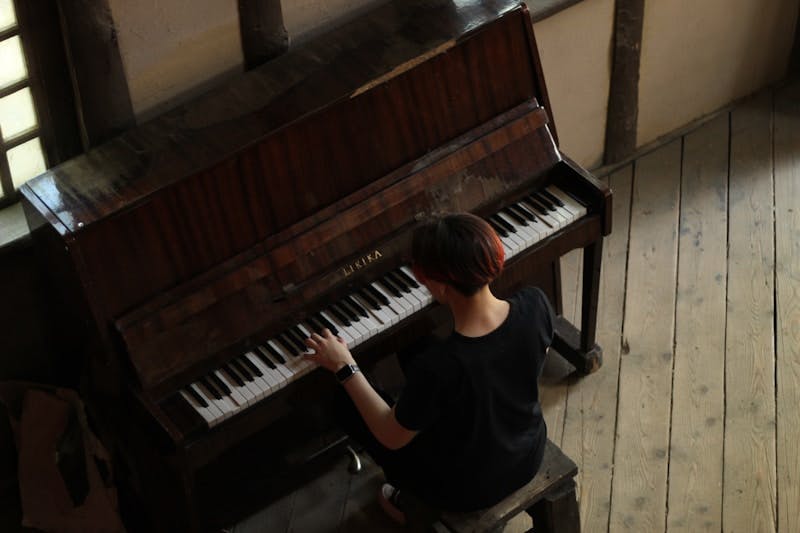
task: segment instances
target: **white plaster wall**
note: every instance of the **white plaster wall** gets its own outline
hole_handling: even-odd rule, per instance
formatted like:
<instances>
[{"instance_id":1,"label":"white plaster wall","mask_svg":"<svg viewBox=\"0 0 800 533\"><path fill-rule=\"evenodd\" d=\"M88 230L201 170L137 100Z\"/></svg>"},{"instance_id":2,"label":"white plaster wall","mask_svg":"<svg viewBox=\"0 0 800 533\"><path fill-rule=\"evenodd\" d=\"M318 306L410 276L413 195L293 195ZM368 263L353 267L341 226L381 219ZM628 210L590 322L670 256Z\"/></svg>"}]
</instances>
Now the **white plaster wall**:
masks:
<instances>
[{"instance_id":1,"label":"white plaster wall","mask_svg":"<svg viewBox=\"0 0 800 533\"><path fill-rule=\"evenodd\" d=\"M601 163L604 146L610 72L614 0L586 0L533 25L546 83L562 151L586 167L594 167Z\"/></svg>"},{"instance_id":2,"label":"white plaster wall","mask_svg":"<svg viewBox=\"0 0 800 533\"><path fill-rule=\"evenodd\" d=\"M639 111L637 144L641 146L696 119L708 114L783 77L791 49L799 0L648 0L645 5L640 71Z\"/></svg>"},{"instance_id":3,"label":"white plaster wall","mask_svg":"<svg viewBox=\"0 0 800 533\"><path fill-rule=\"evenodd\" d=\"M387 0L282 0L281 4L285 28L289 36L290 46L298 43L341 23L366 11L375 6L385 2Z\"/></svg>"},{"instance_id":4,"label":"white plaster wall","mask_svg":"<svg viewBox=\"0 0 800 533\"><path fill-rule=\"evenodd\" d=\"M135 114L139 121L151 117L200 92L220 79L242 70L243 56L241 47L237 0L109 0L119 42L120 51Z\"/></svg>"}]
</instances>

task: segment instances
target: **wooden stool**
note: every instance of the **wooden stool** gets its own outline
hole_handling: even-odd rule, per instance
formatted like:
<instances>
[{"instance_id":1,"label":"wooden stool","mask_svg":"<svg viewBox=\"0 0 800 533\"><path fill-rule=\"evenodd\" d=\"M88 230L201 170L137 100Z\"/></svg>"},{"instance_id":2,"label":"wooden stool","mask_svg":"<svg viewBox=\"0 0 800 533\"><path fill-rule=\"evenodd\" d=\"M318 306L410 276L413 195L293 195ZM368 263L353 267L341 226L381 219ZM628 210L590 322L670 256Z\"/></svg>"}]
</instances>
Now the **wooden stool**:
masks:
<instances>
[{"instance_id":1,"label":"wooden stool","mask_svg":"<svg viewBox=\"0 0 800 533\"><path fill-rule=\"evenodd\" d=\"M436 532L475 533L500 531L508 521L524 510L532 517L535 533L580 533L580 519L575 490L574 476L578 473L576 464L548 439L540 470L530 482L516 491L494 506L485 510L463 513L443 512L434 526Z\"/></svg>"}]
</instances>

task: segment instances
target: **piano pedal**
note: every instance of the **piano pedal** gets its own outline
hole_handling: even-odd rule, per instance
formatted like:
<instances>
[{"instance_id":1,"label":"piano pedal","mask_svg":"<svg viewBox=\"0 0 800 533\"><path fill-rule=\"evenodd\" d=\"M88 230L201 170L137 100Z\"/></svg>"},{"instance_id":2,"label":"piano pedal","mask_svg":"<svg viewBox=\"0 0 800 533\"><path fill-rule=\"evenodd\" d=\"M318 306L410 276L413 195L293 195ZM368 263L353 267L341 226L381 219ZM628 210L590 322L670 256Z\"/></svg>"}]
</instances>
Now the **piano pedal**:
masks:
<instances>
[{"instance_id":1,"label":"piano pedal","mask_svg":"<svg viewBox=\"0 0 800 533\"><path fill-rule=\"evenodd\" d=\"M348 466L348 472L351 474L355 474L359 473L362 469L362 464L359 455L351 445L347 445L346 450L350 458L350 462Z\"/></svg>"}]
</instances>

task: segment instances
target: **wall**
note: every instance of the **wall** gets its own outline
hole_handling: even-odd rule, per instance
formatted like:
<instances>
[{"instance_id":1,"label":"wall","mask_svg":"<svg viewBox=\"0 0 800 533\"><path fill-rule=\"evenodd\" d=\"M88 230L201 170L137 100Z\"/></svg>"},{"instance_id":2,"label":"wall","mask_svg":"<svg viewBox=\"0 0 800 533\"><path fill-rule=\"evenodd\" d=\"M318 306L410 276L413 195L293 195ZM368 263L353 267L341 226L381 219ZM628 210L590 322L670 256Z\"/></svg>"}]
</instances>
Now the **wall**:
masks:
<instances>
[{"instance_id":1,"label":"wall","mask_svg":"<svg viewBox=\"0 0 800 533\"><path fill-rule=\"evenodd\" d=\"M646 2L642 49L637 144L641 146L783 77L793 38L799 0L664 0ZM109 0L119 39L120 49L137 120L143 121L243 69L236 0ZM585 0L539 22L534 27L562 147L574 159L591 168L602 163L611 56L614 0ZM384 0L282 0L282 11L291 46L369 9Z\"/></svg>"},{"instance_id":2,"label":"wall","mask_svg":"<svg viewBox=\"0 0 800 533\"><path fill-rule=\"evenodd\" d=\"M118 38L120 52L131 96L134 113L140 122L156 115L202 92L228 77L243 70L243 55L241 47L237 0L109 0ZM283 15L291 46L329 27L361 13L381 0L283 0L282 5Z\"/></svg>"},{"instance_id":3,"label":"wall","mask_svg":"<svg viewBox=\"0 0 800 533\"><path fill-rule=\"evenodd\" d=\"M190 97L199 93L223 79L242 70L243 59L240 37L237 0L109 0L133 107L137 120L145 120Z\"/></svg>"},{"instance_id":4,"label":"wall","mask_svg":"<svg viewBox=\"0 0 800 533\"><path fill-rule=\"evenodd\" d=\"M614 0L587 0L534 24L534 31L557 129L561 149L573 159L588 167L597 166L602 161L610 74Z\"/></svg>"},{"instance_id":5,"label":"wall","mask_svg":"<svg viewBox=\"0 0 800 533\"><path fill-rule=\"evenodd\" d=\"M646 1L641 58L638 130L637 145L642 145L782 78L785 74L793 40L799 0L671 0L667 1Z\"/></svg>"}]
</instances>

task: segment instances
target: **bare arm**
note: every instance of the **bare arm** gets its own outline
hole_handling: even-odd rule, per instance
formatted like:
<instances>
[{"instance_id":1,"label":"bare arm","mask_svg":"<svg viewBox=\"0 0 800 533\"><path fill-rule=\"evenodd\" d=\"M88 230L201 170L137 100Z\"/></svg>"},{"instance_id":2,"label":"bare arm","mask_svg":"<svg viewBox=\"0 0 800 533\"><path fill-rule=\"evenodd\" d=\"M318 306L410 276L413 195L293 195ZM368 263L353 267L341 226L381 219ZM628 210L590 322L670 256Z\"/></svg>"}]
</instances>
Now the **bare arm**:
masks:
<instances>
[{"instance_id":1,"label":"bare arm","mask_svg":"<svg viewBox=\"0 0 800 533\"><path fill-rule=\"evenodd\" d=\"M402 426L395 417L394 411L372 387L362 373L358 372L343 384L345 390L351 398L368 427L379 442L390 449L398 449L406 445L415 437L417 433ZM306 341L307 345L314 350L314 354L306 355L309 359L333 372L337 371L346 365L355 363L353 356L342 339L333 336L329 330L325 329L322 335L315 333Z\"/></svg>"}]
</instances>

